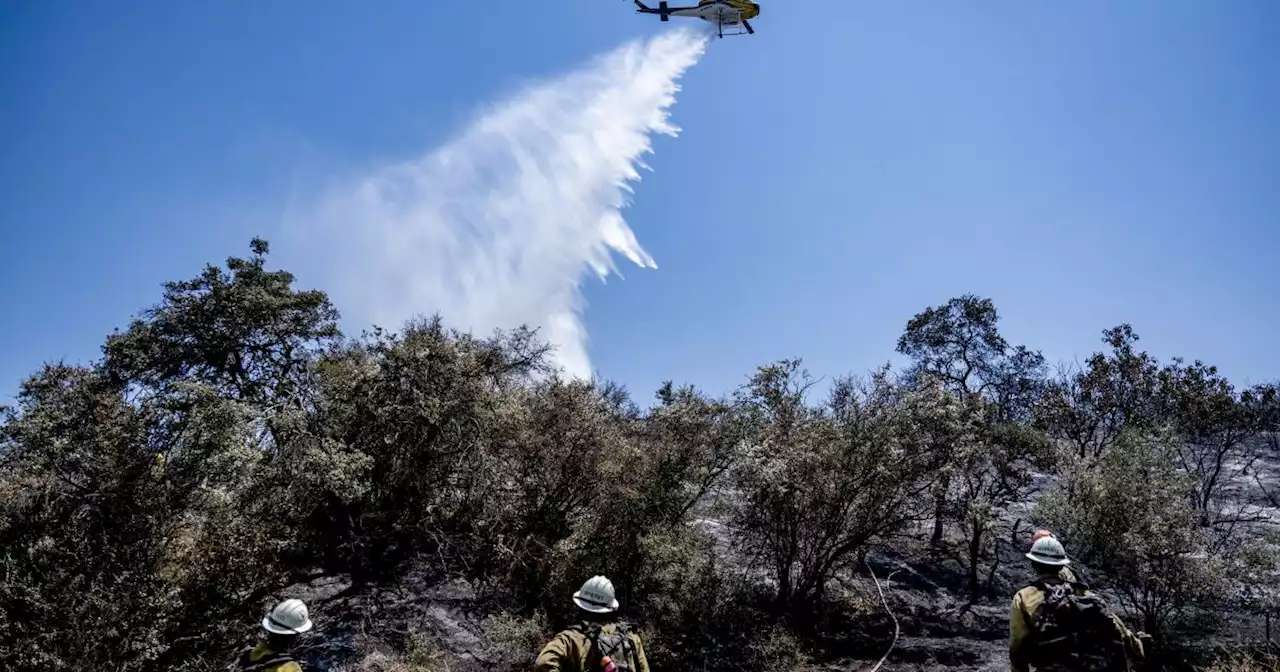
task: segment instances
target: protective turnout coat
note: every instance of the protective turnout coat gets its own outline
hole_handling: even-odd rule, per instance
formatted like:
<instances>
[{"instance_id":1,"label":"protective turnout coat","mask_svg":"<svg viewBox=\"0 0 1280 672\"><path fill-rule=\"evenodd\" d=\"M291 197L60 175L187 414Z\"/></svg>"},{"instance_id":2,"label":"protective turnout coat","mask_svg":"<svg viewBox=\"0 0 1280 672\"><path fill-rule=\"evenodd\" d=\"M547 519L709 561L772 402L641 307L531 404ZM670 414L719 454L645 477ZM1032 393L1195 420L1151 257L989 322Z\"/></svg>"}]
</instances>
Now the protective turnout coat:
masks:
<instances>
[{"instance_id":1,"label":"protective turnout coat","mask_svg":"<svg viewBox=\"0 0 1280 672\"><path fill-rule=\"evenodd\" d=\"M537 658L534 672L588 672L598 666L598 661L590 661L588 658L592 643L586 634L579 629L575 628L562 631L543 648ZM650 672L640 639L634 634L627 635L635 649L638 667L637 672ZM617 624L606 624L600 628L603 633L618 633Z\"/></svg>"},{"instance_id":2,"label":"protective turnout coat","mask_svg":"<svg viewBox=\"0 0 1280 672\"><path fill-rule=\"evenodd\" d=\"M247 651L240 657L238 672L303 672L301 665L289 655L276 652L270 649L266 642L260 642L254 648Z\"/></svg>"},{"instance_id":3,"label":"protective turnout coat","mask_svg":"<svg viewBox=\"0 0 1280 672\"><path fill-rule=\"evenodd\" d=\"M1032 618L1036 610L1045 599L1045 592L1035 585L1022 588L1013 598L1010 615L1010 659L1011 669L1015 672L1027 672L1030 668L1029 659L1031 652L1031 644L1028 638L1032 630ZM1131 661L1141 660L1144 656L1143 642L1114 614L1112 618L1123 641L1127 653ZM1062 581L1063 577L1061 572L1058 576L1040 577L1046 581Z\"/></svg>"}]
</instances>

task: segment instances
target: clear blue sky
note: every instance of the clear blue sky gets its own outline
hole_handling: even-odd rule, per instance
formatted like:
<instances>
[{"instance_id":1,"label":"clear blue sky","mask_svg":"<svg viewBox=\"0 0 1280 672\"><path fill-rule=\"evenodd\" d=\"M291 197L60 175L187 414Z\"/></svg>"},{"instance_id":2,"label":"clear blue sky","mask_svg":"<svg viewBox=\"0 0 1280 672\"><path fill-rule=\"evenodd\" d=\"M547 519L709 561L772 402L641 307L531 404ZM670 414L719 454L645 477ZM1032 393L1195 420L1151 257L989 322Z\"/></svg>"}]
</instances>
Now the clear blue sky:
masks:
<instances>
[{"instance_id":1,"label":"clear blue sky","mask_svg":"<svg viewBox=\"0 0 1280 672\"><path fill-rule=\"evenodd\" d=\"M673 114L682 136L660 139L627 218L661 268L587 288L593 364L646 399L665 376L727 391L761 362L802 355L817 374L860 371L891 358L896 337L913 313L967 291L995 299L1008 338L1043 350L1052 361L1081 357L1098 348L1101 329L1129 320L1157 356L1202 357L1241 382L1280 378L1280 75L1280 4L1270 0L1132 0L1113 2L763 0L755 36L717 41L686 78ZM102 337L159 297L161 281L193 276L204 262L244 253L253 234L281 241L279 217L299 167L326 160L363 164L419 154L461 127L470 111L531 77L548 76L662 26L621 0L548 0L530 3L398 0L370 3L282 0L232 3L129 1L0 4L0 391L4 397L43 360L96 358Z\"/></svg>"}]
</instances>

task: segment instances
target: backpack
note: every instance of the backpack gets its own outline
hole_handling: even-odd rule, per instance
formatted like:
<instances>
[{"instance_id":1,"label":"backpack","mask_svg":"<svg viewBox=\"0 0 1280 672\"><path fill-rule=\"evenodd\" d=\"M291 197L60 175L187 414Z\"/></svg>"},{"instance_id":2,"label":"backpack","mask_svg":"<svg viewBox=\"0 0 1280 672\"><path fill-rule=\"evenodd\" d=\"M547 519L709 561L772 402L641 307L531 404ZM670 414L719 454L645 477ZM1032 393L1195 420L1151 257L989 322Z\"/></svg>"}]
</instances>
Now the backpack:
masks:
<instances>
[{"instance_id":1,"label":"backpack","mask_svg":"<svg viewBox=\"0 0 1280 672\"><path fill-rule=\"evenodd\" d=\"M639 668L636 649L629 632L620 625L616 625L612 632L606 632L599 626L578 625L571 628L586 636L590 643L588 655L588 669L597 672L604 670L603 659L609 657L616 672L637 672Z\"/></svg>"},{"instance_id":2,"label":"backpack","mask_svg":"<svg viewBox=\"0 0 1280 672\"><path fill-rule=\"evenodd\" d=\"M1085 592L1083 584L1061 581L1032 583L1045 593L1045 598L1032 615L1030 663L1038 669L1057 669L1084 672L1117 672L1129 669L1123 637L1105 600L1099 595Z\"/></svg>"}]
</instances>

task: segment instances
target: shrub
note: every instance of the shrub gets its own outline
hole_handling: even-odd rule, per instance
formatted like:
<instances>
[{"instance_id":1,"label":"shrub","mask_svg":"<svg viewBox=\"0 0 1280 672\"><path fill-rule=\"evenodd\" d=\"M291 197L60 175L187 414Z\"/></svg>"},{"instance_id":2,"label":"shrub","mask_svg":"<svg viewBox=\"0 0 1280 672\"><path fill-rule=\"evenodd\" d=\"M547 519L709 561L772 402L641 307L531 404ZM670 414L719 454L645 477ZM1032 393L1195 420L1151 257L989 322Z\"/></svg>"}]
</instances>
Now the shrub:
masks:
<instances>
[{"instance_id":1,"label":"shrub","mask_svg":"<svg viewBox=\"0 0 1280 672\"><path fill-rule=\"evenodd\" d=\"M1272 650L1262 651L1237 651L1226 654L1211 664L1200 668L1201 672L1280 672L1280 656Z\"/></svg>"},{"instance_id":2,"label":"shrub","mask_svg":"<svg viewBox=\"0 0 1280 672\"><path fill-rule=\"evenodd\" d=\"M1165 441L1126 434L1091 468L1086 466L1064 476L1061 482L1040 501L1035 515L1060 535L1068 545L1069 552L1106 571L1123 604L1143 619L1143 629L1159 637L1170 616L1214 596L1222 580L1220 562L1207 553L1208 540L1189 495L1195 488L1194 478L1173 468L1176 450Z\"/></svg>"},{"instance_id":3,"label":"shrub","mask_svg":"<svg viewBox=\"0 0 1280 672\"><path fill-rule=\"evenodd\" d=\"M925 517L932 477L944 460L943 446L912 430L932 423L938 408L930 404L900 403L904 397L913 401L915 392L898 389L881 373L861 389L853 380L838 381L825 408L807 406L804 395L811 383L794 360L761 368L739 397L748 410L753 431L750 448L735 473L741 498L733 518L746 552L761 562L776 582L776 608L780 614L805 615L822 599L828 581L847 566L878 536L901 532L909 523ZM951 397L940 395L933 399L940 402Z\"/></svg>"},{"instance_id":4,"label":"shrub","mask_svg":"<svg viewBox=\"0 0 1280 672\"><path fill-rule=\"evenodd\" d=\"M538 653L553 635L546 616L541 612L537 612L528 618L510 614L496 614L487 618L484 629L484 637L487 647L486 660L495 669L522 670L532 669Z\"/></svg>"}]
</instances>

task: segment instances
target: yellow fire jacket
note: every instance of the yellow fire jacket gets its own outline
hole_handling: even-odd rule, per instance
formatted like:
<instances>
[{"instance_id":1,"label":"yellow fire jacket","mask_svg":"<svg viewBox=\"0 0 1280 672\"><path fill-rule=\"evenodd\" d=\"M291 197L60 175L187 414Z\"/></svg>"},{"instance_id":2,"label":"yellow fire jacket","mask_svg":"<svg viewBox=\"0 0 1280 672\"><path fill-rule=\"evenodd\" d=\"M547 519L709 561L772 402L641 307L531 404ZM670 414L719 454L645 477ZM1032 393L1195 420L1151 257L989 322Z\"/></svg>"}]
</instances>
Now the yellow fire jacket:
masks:
<instances>
[{"instance_id":1,"label":"yellow fire jacket","mask_svg":"<svg viewBox=\"0 0 1280 672\"><path fill-rule=\"evenodd\" d=\"M1045 592L1035 586L1029 586L1016 593L1012 601L1010 616L1010 662L1013 672L1027 672L1030 668L1027 659L1029 652L1027 638L1031 631L1032 616L1045 598ZM1113 615L1112 617L1122 638L1131 660L1141 660L1145 655L1142 642L1119 618ZM1061 572L1057 577L1051 578L1062 578Z\"/></svg>"},{"instance_id":2,"label":"yellow fire jacket","mask_svg":"<svg viewBox=\"0 0 1280 672\"><path fill-rule=\"evenodd\" d=\"M596 661L589 661L588 657L591 647L591 642L585 634L575 629L570 629L561 632L542 649L535 662L535 672L585 672L591 669ZM650 672L640 639L637 635L630 633L629 637L635 648L638 668L637 672ZM615 624L606 624L601 627L601 631L607 633L619 632Z\"/></svg>"}]
</instances>

